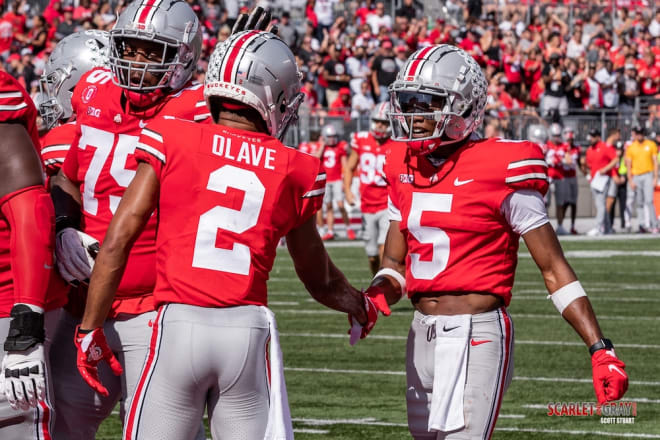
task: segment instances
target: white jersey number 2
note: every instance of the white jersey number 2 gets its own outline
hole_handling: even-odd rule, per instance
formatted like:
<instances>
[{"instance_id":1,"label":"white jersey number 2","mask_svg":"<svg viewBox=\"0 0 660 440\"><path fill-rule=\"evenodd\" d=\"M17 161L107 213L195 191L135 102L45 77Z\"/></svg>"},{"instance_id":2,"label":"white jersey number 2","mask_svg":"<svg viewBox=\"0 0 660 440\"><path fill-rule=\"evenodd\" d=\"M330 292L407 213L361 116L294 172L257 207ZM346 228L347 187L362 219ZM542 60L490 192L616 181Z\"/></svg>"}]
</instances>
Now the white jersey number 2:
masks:
<instances>
[{"instance_id":1,"label":"white jersey number 2","mask_svg":"<svg viewBox=\"0 0 660 440\"><path fill-rule=\"evenodd\" d=\"M423 212L435 212L450 213L452 203L452 194L413 193L408 222L408 229L418 242L424 244L432 244L433 252L431 261L422 261L420 254L411 253L411 273L414 278L422 280L432 280L446 268L450 253L450 239L446 232L437 227L421 226L421 220Z\"/></svg>"},{"instance_id":2,"label":"white jersey number 2","mask_svg":"<svg viewBox=\"0 0 660 440\"><path fill-rule=\"evenodd\" d=\"M218 229L240 234L256 226L261 210L265 194L265 187L254 172L229 165L225 165L210 174L207 186L208 190L226 194L228 187L244 191L245 195L241 208L238 210L220 206L216 206L200 216L193 256L193 267L201 268L243 275L248 275L250 270L251 256L249 247L238 243L234 243L232 249L222 249L216 247L216 240Z\"/></svg>"}]
</instances>

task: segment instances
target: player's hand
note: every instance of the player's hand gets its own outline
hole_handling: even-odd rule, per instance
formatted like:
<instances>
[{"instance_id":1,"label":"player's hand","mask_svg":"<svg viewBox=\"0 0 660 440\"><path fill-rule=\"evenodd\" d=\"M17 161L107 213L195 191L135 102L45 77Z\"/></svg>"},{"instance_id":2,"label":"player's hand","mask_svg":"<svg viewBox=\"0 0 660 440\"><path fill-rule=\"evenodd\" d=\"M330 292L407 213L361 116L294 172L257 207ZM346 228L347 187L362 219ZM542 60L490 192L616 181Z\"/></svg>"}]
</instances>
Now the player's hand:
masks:
<instances>
[{"instance_id":1,"label":"player's hand","mask_svg":"<svg viewBox=\"0 0 660 440\"><path fill-rule=\"evenodd\" d=\"M353 316L349 314L348 319L351 326L349 330L350 339L349 340L350 345L355 345L359 339L364 339L371 331L374 327L378 318L378 311L386 316L390 316L391 312L383 291L379 287L371 286L363 293L367 322L363 325L358 322Z\"/></svg>"},{"instance_id":2,"label":"player's hand","mask_svg":"<svg viewBox=\"0 0 660 440\"><path fill-rule=\"evenodd\" d=\"M56 234L55 249L56 259L59 272L63 279L69 283L76 285L80 282L88 283L94 264L94 260L100 248L99 242L89 235L70 227L62 230Z\"/></svg>"},{"instance_id":3,"label":"player's hand","mask_svg":"<svg viewBox=\"0 0 660 440\"><path fill-rule=\"evenodd\" d=\"M240 14L233 27L231 33L232 35L243 31L252 30L266 31L277 35L278 29L276 25L271 26L271 14L270 10L265 10L261 7L257 5L250 14Z\"/></svg>"},{"instance_id":4,"label":"player's hand","mask_svg":"<svg viewBox=\"0 0 660 440\"><path fill-rule=\"evenodd\" d=\"M355 204L355 198L352 192L353 191L349 191L345 193L345 197L346 201L350 206L354 206Z\"/></svg>"},{"instance_id":5,"label":"player's hand","mask_svg":"<svg viewBox=\"0 0 660 440\"><path fill-rule=\"evenodd\" d=\"M2 361L2 389L12 409L24 411L32 407L37 407L39 401L44 401L46 397L45 364L45 357L43 344L37 344L24 351L11 351L7 352Z\"/></svg>"},{"instance_id":6,"label":"player's hand","mask_svg":"<svg viewBox=\"0 0 660 440\"><path fill-rule=\"evenodd\" d=\"M628 376L624 370L625 366L624 362L618 359L613 349L602 349L595 352L592 356L593 383L597 399L599 404L620 399L625 393L628 387Z\"/></svg>"},{"instance_id":7,"label":"player's hand","mask_svg":"<svg viewBox=\"0 0 660 440\"><path fill-rule=\"evenodd\" d=\"M87 384L97 392L102 395L107 397L109 394L108 390L102 385L99 378L97 364L103 360L107 362L113 372L117 377L123 373L121 365L112 352L108 345L102 328L96 328L90 332L85 334L80 333L80 326L77 326L74 338L74 342L77 348L77 367L81 375Z\"/></svg>"}]
</instances>

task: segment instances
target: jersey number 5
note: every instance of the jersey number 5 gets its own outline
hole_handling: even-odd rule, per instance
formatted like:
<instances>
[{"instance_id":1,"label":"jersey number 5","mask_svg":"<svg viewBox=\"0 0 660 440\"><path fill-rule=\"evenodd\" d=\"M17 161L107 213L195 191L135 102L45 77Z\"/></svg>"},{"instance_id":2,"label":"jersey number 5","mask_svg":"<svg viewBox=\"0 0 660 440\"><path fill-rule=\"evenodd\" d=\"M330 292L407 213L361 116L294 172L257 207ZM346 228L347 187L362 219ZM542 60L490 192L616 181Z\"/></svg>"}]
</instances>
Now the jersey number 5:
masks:
<instances>
[{"instance_id":1,"label":"jersey number 5","mask_svg":"<svg viewBox=\"0 0 660 440\"><path fill-rule=\"evenodd\" d=\"M225 165L210 174L207 186L208 190L224 194L229 187L243 191L245 195L241 208L237 210L217 205L200 216L196 238L192 266L195 267L243 275L249 275L251 256L249 247L243 244L234 243L232 249L223 249L216 247L216 240L218 229L240 234L256 226L261 210L265 193L265 187L254 172L229 165Z\"/></svg>"},{"instance_id":2,"label":"jersey number 5","mask_svg":"<svg viewBox=\"0 0 660 440\"><path fill-rule=\"evenodd\" d=\"M450 253L450 239L446 232L439 228L421 225L422 213L427 212L438 212L447 213L451 212L452 194L413 193L409 217L407 223L408 229L418 242L424 244L432 244L432 257L430 261L422 261L420 254L410 253L411 263L411 273L414 278L422 280L432 280L446 268Z\"/></svg>"}]
</instances>

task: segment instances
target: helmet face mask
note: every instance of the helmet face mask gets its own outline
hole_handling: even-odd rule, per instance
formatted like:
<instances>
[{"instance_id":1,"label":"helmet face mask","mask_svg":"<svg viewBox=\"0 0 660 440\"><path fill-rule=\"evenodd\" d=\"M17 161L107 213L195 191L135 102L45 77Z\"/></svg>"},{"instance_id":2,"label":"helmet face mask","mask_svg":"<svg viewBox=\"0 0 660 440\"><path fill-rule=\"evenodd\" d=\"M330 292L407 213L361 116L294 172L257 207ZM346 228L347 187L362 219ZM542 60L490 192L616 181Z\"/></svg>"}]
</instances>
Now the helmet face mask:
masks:
<instances>
[{"instance_id":1,"label":"helmet face mask","mask_svg":"<svg viewBox=\"0 0 660 440\"><path fill-rule=\"evenodd\" d=\"M427 154L442 145L452 145L464 140L477 130L483 120L486 101L488 84L481 69L474 59L466 51L450 45L436 45L421 49L411 55L399 72L396 79L389 87L391 108L390 117L393 139L406 142L414 154Z\"/></svg>"},{"instance_id":2,"label":"helmet face mask","mask_svg":"<svg viewBox=\"0 0 660 440\"><path fill-rule=\"evenodd\" d=\"M110 54L109 58L115 84L131 92L145 94L162 89L178 90L184 86L191 78L201 53L202 36L198 18L193 10L186 2L179 0L158 0L150 3L138 0L133 2L120 14L114 27L110 32Z\"/></svg>"},{"instance_id":3,"label":"helmet face mask","mask_svg":"<svg viewBox=\"0 0 660 440\"><path fill-rule=\"evenodd\" d=\"M71 105L73 90L83 74L95 67L106 67L108 63L108 36L106 32L93 30L88 30L74 33L66 37L59 42L51 54L44 67L44 72L39 81L40 93L41 100L38 106L39 112L45 124L48 128L54 127L58 121L70 118L73 112Z\"/></svg>"}]
</instances>

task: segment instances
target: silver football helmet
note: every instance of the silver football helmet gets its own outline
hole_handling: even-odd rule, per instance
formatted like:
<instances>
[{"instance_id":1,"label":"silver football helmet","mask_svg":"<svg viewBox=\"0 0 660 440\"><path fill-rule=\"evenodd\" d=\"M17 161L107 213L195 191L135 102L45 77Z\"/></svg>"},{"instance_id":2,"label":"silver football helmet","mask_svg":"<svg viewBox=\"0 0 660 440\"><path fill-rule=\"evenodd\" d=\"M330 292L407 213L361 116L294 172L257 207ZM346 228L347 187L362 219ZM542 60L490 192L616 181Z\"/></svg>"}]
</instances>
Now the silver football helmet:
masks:
<instances>
[{"instance_id":1,"label":"silver football helmet","mask_svg":"<svg viewBox=\"0 0 660 440\"><path fill-rule=\"evenodd\" d=\"M45 125L49 129L55 126L59 120L68 120L72 115L71 101L73 90L83 74L95 67L107 67L109 42L107 32L96 30L85 30L68 35L57 44L48 59L44 67L44 71L40 79L40 101L38 105L39 112Z\"/></svg>"},{"instance_id":2,"label":"silver football helmet","mask_svg":"<svg viewBox=\"0 0 660 440\"><path fill-rule=\"evenodd\" d=\"M417 153L425 154L442 145L454 144L470 136L482 124L487 97L488 84L480 66L467 52L455 46L443 44L425 47L412 54L398 73L396 80L389 86L391 106L390 117L394 140L407 141L409 147ZM416 136L413 127L413 121L416 117L435 121L435 128L432 134Z\"/></svg>"},{"instance_id":3,"label":"silver football helmet","mask_svg":"<svg viewBox=\"0 0 660 440\"><path fill-rule=\"evenodd\" d=\"M299 71L293 54L287 45L275 35L269 32L250 30L231 35L227 40L218 44L211 55L205 80L204 95L208 103L210 98L217 97L232 100L255 109L261 116L266 124L269 133L274 137L282 139L290 123L297 119L298 108L304 97L300 91L302 75ZM212 115L216 120L218 115Z\"/></svg>"},{"instance_id":4,"label":"silver football helmet","mask_svg":"<svg viewBox=\"0 0 660 440\"><path fill-rule=\"evenodd\" d=\"M324 145L329 146L336 146L339 142L339 135L337 130L335 126L331 124L326 124L322 129L321 135Z\"/></svg>"},{"instance_id":5,"label":"silver football helmet","mask_svg":"<svg viewBox=\"0 0 660 440\"><path fill-rule=\"evenodd\" d=\"M557 123L553 123L550 127L550 136L556 139L561 139L562 133L562 129L561 125Z\"/></svg>"},{"instance_id":6,"label":"silver football helmet","mask_svg":"<svg viewBox=\"0 0 660 440\"><path fill-rule=\"evenodd\" d=\"M370 132L375 138L380 140L385 139L391 136L391 127L389 118L388 114L390 109L390 105L389 102L383 102L377 104L372 110L370 116ZM387 123L387 127L385 131L380 130L378 126L376 126L375 122L383 122Z\"/></svg>"},{"instance_id":7,"label":"silver football helmet","mask_svg":"<svg viewBox=\"0 0 660 440\"><path fill-rule=\"evenodd\" d=\"M135 0L126 7L119 16L110 34L110 65L113 72L113 81L122 88L136 92L145 92L168 88L178 91L191 77L201 54L202 38L200 24L196 14L186 1L179 0ZM131 61L124 59L125 51L130 45L130 41L134 39L160 43L161 47L159 61ZM148 86L144 83L146 72L160 78L157 84ZM135 71L139 73L140 81L135 81Z\"/></svg>"},{"instance_id":8,"label":"silver football helmet","mask_svg":"<svg viewBox=\"0 0 660 440\"><path fill-rule=\"evenodd\" d=\"M542 145L546 144L548 137L548 132L545 126L540 124L533 124L528 127L527 134L528 132L527 138L532 142Z\"/></svg>"}]
</instances>

